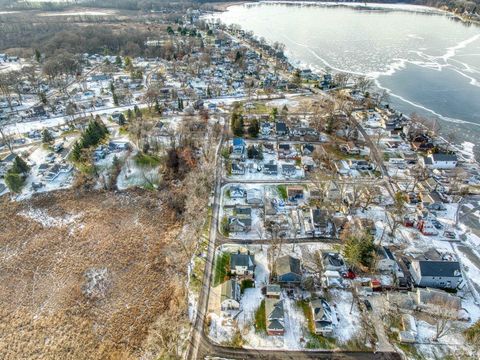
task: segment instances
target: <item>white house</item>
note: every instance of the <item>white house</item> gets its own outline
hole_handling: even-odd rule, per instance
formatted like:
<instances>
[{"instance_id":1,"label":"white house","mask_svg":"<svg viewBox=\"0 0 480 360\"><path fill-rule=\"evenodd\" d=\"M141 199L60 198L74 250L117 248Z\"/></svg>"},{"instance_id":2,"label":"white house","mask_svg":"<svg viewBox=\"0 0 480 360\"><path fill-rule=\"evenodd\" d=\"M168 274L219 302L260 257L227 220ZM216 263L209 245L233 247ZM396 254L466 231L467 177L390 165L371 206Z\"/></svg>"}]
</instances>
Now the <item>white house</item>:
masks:
<instances>
[{"instance_id":1,"label":"white house","mask_svg":"<svg viewBox=\"0 0 480 360\"><path fill-rule=\"evenodd\" d=\"M424 159L425 166L434 169L452 169L456 167L458 160L456 155L452 154L436 153L437 154L432 154L425 158Z\"/></svg>"}]
</instances>

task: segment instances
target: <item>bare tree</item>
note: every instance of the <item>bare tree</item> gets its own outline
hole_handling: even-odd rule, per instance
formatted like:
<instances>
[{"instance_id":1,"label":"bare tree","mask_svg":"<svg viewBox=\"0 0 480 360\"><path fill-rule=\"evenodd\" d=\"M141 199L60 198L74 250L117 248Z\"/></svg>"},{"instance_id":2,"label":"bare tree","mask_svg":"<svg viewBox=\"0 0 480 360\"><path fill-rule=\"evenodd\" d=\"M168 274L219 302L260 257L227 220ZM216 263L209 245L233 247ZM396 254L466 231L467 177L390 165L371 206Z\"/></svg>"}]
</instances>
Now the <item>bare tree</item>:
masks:
<instances>
[{"instance_id":1,"label":"bare tree","mask_svg":"<svg viewBox=\"0 0 480 360\"><path fill-rule=\"evenodd\" d=\"M13 137L11 134L7 134L4 128L6 125L7 124L3 123L1 124L0 125L0 134L2 141L8 148L11 154L13 154Z\"/></svg>"}]
</instances>

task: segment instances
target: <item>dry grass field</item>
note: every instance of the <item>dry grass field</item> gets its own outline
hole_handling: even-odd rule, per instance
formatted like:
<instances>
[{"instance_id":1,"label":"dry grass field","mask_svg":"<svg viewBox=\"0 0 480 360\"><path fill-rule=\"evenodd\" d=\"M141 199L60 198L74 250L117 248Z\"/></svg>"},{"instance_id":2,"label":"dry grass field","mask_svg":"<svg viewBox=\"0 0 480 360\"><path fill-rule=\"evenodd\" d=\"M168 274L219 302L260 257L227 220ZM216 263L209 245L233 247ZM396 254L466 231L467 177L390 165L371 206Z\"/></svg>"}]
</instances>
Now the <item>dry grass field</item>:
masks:
<instances>
[{"instance_id":1,"label":"dry grass field","mask_svg":"<svg viewBox=\"0 0 480 360\"><path fill-rule=\"evenodd\" d=\"M0 202L0 359L91 359L170 358L167 353L174 353L176 339L186 321L185 279L188 259L176 240L180 232L180 226L175 219L173 212L163 205L162 194L138 190L118 193L68 190L38 196L26 202L12 202L5 195Z\"/></svg>"}]
</instances>

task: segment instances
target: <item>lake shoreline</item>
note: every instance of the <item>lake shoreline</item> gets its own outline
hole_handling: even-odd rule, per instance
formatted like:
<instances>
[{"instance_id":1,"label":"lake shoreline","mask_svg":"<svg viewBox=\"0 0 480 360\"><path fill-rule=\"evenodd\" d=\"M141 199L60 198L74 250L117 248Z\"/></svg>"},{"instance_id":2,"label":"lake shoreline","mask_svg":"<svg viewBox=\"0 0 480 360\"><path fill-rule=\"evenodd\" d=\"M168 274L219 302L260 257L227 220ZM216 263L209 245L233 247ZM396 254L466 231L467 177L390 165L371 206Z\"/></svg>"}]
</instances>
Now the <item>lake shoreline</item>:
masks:
<instances>
[{"instance_id":1,"label":"lake shoreline","mask_svg":"<svg viewBox=\"0 0 480 360\"><path fill-rule=\"evenodd\" d=\"M248 4L256 4L263 3L288 5L293 6L305 4L304 5L331 7L344 7L359 10L383 10L415 12L429 14L446 15L467 24L473 24L480 27L480 22L472 19L466 18L462 15L446 9L433 7L432 6L411 4L382 2L371 3L367 2L365 6L361 3L343 2L328 1L322 0L318 1L312 0L308 1L302 0L297 1L295 0L271 0L273 1L266 0L256 1L230 1L218 3L212 3L215 11L222 12L228 11L229 8L233 6ZM412 8L393 8L388 6L391 5L404 5Z\"/></svg>"}]
</instances>

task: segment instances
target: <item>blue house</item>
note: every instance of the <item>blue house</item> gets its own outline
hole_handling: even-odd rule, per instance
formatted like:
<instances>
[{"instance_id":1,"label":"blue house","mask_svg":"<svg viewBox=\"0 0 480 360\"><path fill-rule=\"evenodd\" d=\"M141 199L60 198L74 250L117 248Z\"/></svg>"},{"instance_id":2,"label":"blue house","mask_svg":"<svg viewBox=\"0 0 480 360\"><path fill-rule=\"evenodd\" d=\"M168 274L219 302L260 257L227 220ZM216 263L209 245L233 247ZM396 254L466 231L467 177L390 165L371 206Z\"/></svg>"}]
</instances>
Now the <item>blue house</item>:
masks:
<instances>
[{"instance_id":1,"label":"blue house","mask_svg":"<svg viewBox=\"0 0 480 360\"><path fill-rule=\"evenodd\" d=\"M281 257L277 260L276 266L277 280L280 284L285 285L299 285L302 279L301 264L300 260L289 255Z\"/></svg>"}]
</instances>

